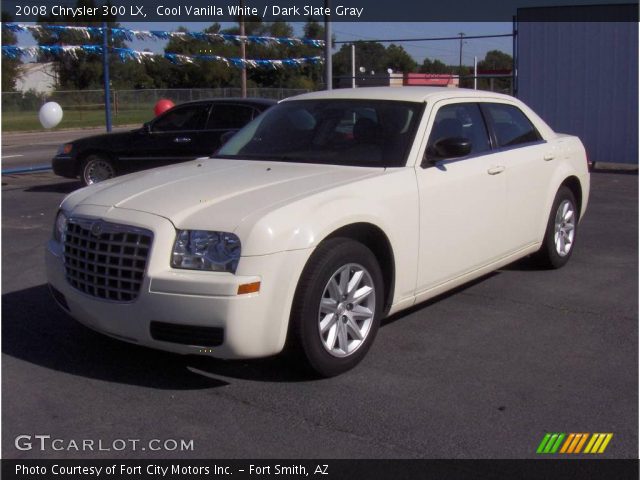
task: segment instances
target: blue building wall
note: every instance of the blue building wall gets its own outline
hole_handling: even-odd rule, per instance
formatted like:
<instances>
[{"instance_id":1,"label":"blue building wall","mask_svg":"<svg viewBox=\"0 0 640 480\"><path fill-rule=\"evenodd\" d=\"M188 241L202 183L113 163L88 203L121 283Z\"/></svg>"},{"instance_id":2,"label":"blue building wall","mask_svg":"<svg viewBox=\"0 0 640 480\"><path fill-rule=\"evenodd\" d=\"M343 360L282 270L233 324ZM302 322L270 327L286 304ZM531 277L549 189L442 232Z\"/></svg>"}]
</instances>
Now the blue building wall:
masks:
<instances>
[{"instance_id":1,"label":"blue building wall","mask_svg":"<svg viewBox=\"0 0 640 480\"><path fill-rule=\"evenodd\" d=\"M518 11L518 97L533 108L555 131L578 135L585 145L590 161L632 164L638 164L638 22L538 22L521 21L527 16Z\"/></svg>"}]
</instances>

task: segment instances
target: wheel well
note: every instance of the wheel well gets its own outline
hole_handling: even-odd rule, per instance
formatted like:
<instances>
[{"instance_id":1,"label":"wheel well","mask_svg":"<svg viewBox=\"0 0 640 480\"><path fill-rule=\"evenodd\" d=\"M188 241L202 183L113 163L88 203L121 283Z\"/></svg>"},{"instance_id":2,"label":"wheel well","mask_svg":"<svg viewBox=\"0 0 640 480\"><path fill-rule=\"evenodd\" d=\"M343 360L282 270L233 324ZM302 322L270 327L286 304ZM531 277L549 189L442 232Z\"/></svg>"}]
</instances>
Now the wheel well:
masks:
<instances>
[{"instance_id":1,"label":"wheel well","mask_svg":"<svg viewBox=\"0 0 640 480\"><path fill-rule=\"evenodd\" d=\"M564 180L561 186L565 186L571 190L576 200L577 204L578 216L579 216L582 209L582 190L579 179L574 176L570 176Z\"/></svg>"},{"instance_id":2,"label":"wheel well","mask_svg":"<svg viewBox=\"0 0 640 480\"><path fill-rule=\"evenodd\" d=\"M356 223L342 227L328 235L325 239L340 237L353 239L369 248L377 259L382 272L384 284L384 294L385 302L383 311L385 315L391 306L395 283L395 264L393 252L391 245L385 233L378 227L369 223Z\"/></svg>"}]
</instances>

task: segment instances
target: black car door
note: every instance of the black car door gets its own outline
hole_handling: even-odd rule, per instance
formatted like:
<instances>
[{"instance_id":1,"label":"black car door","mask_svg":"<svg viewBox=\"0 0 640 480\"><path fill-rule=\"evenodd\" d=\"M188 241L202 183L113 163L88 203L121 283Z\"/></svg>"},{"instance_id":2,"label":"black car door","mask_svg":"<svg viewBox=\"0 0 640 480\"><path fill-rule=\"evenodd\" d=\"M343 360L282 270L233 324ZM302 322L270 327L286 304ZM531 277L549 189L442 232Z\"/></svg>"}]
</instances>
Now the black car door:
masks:
<instances>
[{"instance_id":1,"label":"black car door","mask_svg":"<svg viewBox=\"0 0 640 480\"><path fill-rule=\"evenodd\" d=\"M211 104L207 103L199 103L174 107L151 122L147 130L143 130L124 152L120 156L120 160L140 161L146 164L138 166L145 168L149 162L155 164L183 161L195 158L204 154L200 141L202 133L208 117Z\"/></svg>"}]
</instances>

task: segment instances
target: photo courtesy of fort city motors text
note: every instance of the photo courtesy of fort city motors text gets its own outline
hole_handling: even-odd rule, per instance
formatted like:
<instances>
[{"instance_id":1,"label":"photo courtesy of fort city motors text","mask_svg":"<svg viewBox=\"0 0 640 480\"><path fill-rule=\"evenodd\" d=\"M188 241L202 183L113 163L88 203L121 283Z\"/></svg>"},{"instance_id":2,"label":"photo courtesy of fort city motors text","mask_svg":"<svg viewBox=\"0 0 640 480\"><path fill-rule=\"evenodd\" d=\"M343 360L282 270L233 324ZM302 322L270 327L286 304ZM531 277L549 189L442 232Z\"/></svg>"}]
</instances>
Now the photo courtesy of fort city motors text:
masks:
<instances>
[{"instance_id":1,"label":"photo courtesy of fort city motors text","mask_svg":"<svg viewBox=\"0 0 640 480\"><path fill-rule=\"evenodd\" d=\"M19 464L15 465L15 476L38 476L45 479L47 475L52 475L58 478L70 477L75 478L103 478L107 477L116 478L126 477L133 478L145 474L150 478L165 478L221 476L246 473L251 476L262 477L274 475L278 476L297 477L319 476L325 479L329 474L329 464L316 464L314 469L308 470L308 465L298 464L282 464L264 465L248 463L243 468L227 465L186 465L178 463L168 465L148 464L144 466L138 465L119 464L87 466L73 465L61 465L54 462L50 468L46 466L31 466Z\"/></svg>"},{"instance_id":2,"label":"photo courtesy of fort city motors text","mask_svg":"<svg viewBox=\"0 0 640 480\"><path fill-rule=\"evenodd\" d=\"M350 480L479 479L639 479L638 164L639 13L635 0L393 0L2 0L1 74L2 264L0 473L3 480L272 478Z\"/></svg>"}]
</instances>

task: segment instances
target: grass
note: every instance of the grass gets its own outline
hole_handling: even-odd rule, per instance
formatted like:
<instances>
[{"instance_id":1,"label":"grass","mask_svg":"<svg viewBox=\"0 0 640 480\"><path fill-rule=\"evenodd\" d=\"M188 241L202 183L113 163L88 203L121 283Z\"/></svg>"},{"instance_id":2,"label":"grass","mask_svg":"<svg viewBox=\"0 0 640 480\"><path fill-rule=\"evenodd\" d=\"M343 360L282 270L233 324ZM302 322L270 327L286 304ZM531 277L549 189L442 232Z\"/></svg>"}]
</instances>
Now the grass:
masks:
<instances>
[{"instance_id":1,"label":"grass","mask_svg":"<svg viewBox=\"0 0 640 480\"><path fill-rule=\"evenodd\" d=\"M72 110L63 110L63 118L59 125L51 130L57 130L73 128L94 127L105 126L105 114L103 110ZM24 112L2 111L2 130L5 132L27 131L34 130L43 130L36 111ZM116 114L112 112L112 123L114 126L121 125L141 125L154 117L153 112L153 106L149 106L145 108L137 110L121 110Z\"/></svg>"}]
</instances>

